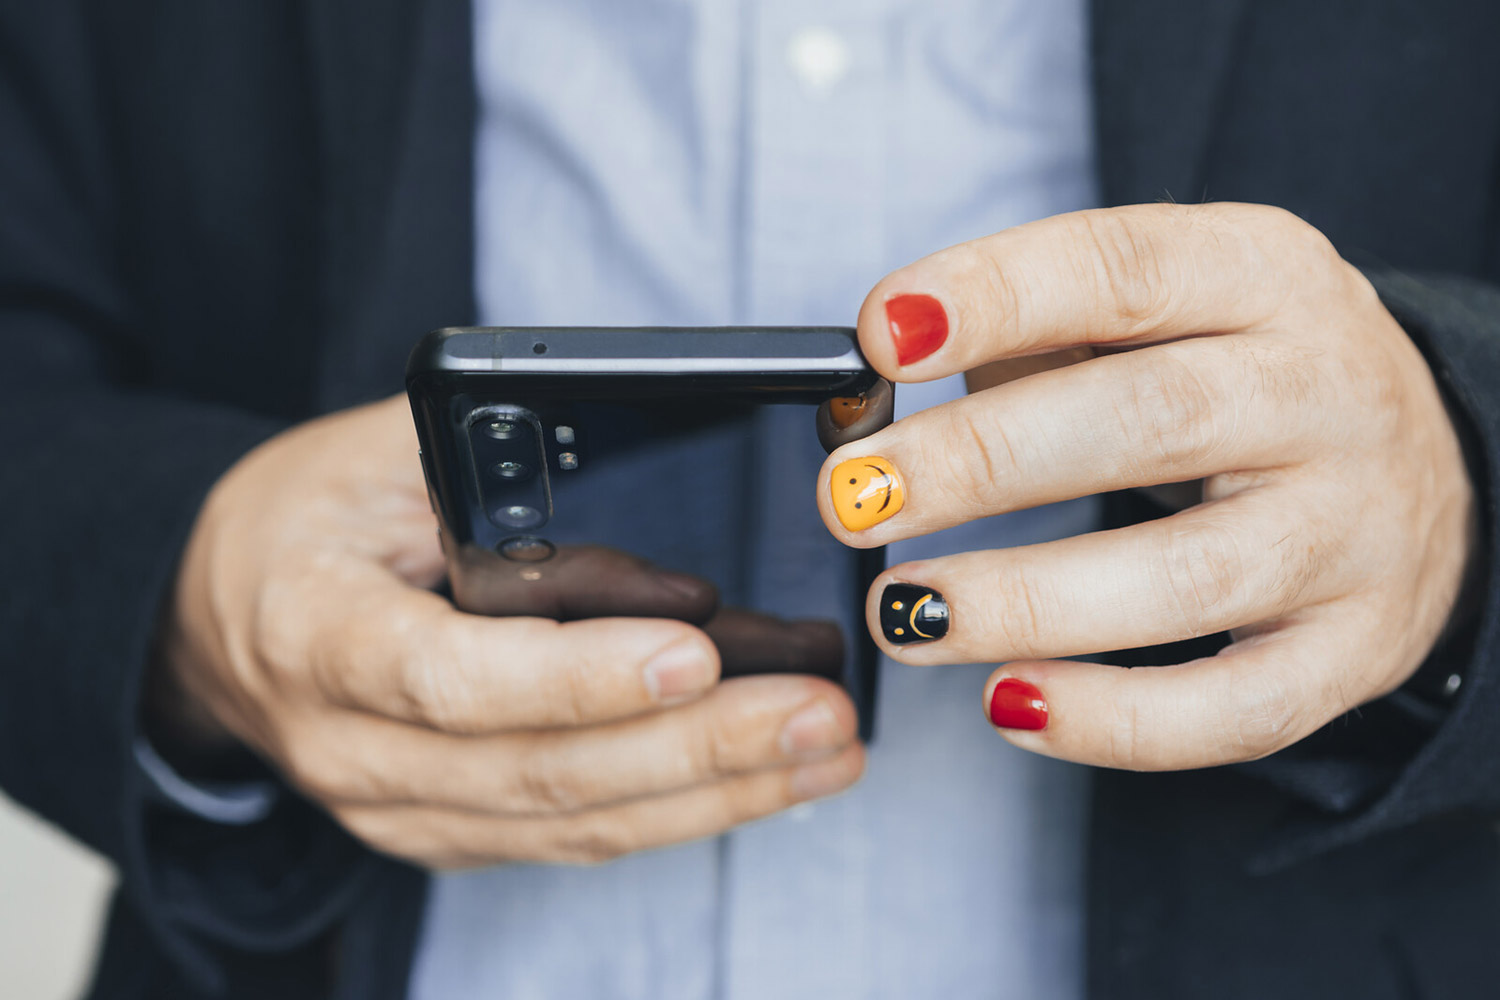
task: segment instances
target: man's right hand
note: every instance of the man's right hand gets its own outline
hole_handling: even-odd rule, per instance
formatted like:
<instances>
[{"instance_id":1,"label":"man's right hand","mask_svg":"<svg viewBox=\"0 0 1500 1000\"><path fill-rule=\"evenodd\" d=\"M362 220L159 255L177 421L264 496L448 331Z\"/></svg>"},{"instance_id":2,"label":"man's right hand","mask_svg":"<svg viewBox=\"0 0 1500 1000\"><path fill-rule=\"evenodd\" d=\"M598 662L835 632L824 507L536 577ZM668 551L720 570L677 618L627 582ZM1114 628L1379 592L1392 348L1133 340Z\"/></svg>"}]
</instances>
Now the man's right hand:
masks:
<instances>
[{"instance_id":1,"label":"man's right hand","mask_svg":"<svg viewBox=\"0 0 1500 1000\"><path fill-rule=\"evenodd\" d=\"M397 398L309 422L272 439L243 458L214 487L195 524L163 627L157 688L170 692L170 725L208 746L238 740L271 761L297 787L375 849L433 868L469 867L512 861L599 862L621 854L705 836L851 785L864 769L852 705L838 686L809 676L771 675L719 681L719 654L700 628L666 618L602 618L562 623L540 618L491 618L465 614L429 590L444 573L405 401Z\"/></svg>"}]
</instances>

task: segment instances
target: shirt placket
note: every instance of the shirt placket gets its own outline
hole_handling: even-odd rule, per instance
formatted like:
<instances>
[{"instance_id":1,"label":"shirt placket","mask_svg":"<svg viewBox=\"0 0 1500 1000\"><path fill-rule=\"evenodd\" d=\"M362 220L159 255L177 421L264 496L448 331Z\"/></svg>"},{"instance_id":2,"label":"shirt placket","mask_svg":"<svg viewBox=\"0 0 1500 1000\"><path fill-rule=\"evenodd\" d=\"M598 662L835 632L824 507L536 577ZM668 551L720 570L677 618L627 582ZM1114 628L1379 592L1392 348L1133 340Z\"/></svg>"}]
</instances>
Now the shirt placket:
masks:
<instances>
[{"instance_id":1,"label":"shirt placket","mask_svg":"<svg viewBox=\"0 0 1500 1000\"><path fill-rule=\"evenodd\" d=\"M774 0L753 4L747 14L744 109L743 320L755 323L851 325L865 292L879 275L885 250L883 148L885 67L880 4L862 0L819 3L814 17L802 3ZM796 969L798 995L864 995L868 956L863 954L872 850L863 805L847 800L807 805L725 837L722 856L723 914L720 996L736 1000L779 995L787 986L787 970ZM746 538L754 555L749 591L755 607L791 617L826 617L848 626L858 623L852 557L828 535L818 516L811 489L784 481L791 474L811 483L823 455L812 432L812 414L801 408L772 408L759 414L755 517ZM815 909L829 925L814 936L804 932L804 916Z\"/></svg>"}]
</instances>

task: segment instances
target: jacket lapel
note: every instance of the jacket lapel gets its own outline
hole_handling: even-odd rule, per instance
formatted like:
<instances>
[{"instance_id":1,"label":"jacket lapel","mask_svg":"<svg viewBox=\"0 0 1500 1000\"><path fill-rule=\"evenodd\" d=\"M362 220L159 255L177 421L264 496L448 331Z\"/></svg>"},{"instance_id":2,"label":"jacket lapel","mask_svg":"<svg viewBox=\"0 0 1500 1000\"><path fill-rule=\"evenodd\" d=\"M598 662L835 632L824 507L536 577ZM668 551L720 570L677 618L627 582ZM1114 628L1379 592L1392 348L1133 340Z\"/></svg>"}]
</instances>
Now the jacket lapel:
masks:
<instances>
[{"instance_id":1,"label":"jacket lapel","mask_svg":"<svg viewBox=\"0 0 1500 1000\"><path fill-rule=\"evenodd\" d=\"M1214 121L1249 7L1245 0L1092 0L1091 19L1096 131L1100 177L1105 203L1111 205L1169 199L1194 203L1214 196L1205 186Z\"/></svg>"}]
</instances>

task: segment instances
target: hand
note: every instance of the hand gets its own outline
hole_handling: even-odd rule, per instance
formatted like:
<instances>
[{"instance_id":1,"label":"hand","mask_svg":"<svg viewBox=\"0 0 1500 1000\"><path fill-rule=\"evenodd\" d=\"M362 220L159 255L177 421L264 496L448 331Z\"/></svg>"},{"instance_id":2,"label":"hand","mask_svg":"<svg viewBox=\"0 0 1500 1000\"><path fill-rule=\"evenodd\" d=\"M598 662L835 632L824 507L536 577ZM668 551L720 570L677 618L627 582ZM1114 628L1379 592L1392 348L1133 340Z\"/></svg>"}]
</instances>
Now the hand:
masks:
<instances>
[{"instance_id":1,"label":"hand","mask_svg":"<svg viewBox=\"0 0 1500 1000\"><path fill-rule=\"evenodd\" d=\"M938 253L886 276L867 297L859 321L861 346L880 373L900 382L929 380L1000 361L1092 347L1100 356L1026 375L914 416L832 454L820 477L819 502L829 529L851 546L876 546L981 517L1105 491L1202 479L1202 503L1158 521L1044 544L913 562L890 568L872 587L866 614L884 651L909 664L1009 660L985 686L985 706L1008 740L1028 750L1090 764L1144 770L1198 767L1254 759L1288 746L1349 709L1397 689L1421 664L1450 616L1475 536L1475 499L1452 424L1422 357L1365 280L1314 229L1283 211L1260 205L1144 206L1057 216ZM1224 632L1235 639L1220 655L1188 663L1133 670L1055 659Z\"/></svg>"},{"instance_id":2,"label":"hand","mask_svg":"<svg viewBox=\"0 0 1500 1000\"><path fill-rule=\"evenodd\" d=\"M707 635L687 622L656 618L602 618L565 623L539 618L489 618L464 614L430 591L444 571L405 401L395 399L311 422L272 439L236 464L213 489L192 531L163 633L162 681L176 696L175 722L206 744L233 738L255 749L372 848L432 867L483 865L512 860L586 862L706 835L852 784L864 766L852 707L837 686L808 676L761 676L718 683L720 660ZM684 599L682 578L636 566L626 583L649 605Z\"/></svg>"}]
</instances>

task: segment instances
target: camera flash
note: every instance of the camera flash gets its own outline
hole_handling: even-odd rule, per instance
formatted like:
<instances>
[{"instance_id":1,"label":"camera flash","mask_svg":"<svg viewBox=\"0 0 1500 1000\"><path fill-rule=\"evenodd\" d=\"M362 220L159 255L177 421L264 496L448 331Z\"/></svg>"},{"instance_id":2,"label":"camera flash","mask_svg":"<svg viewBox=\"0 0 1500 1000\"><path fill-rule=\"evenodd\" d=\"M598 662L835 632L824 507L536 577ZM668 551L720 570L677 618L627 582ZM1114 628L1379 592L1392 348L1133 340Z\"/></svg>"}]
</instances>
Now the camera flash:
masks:
<instances>
[{"instance_id":1,"label":"camera flash","mask_svg":"<svg viewBox=\"0 0 1500 1000\"><path fill-rule=\"evenodd\" d=\"M558 425L555 430L555 435L557 443L565 445L574 443L575 439L575 434L574 430L571 426L563 425Z\"/></svg>"},{"instance_id":2,"label":"camera flash","mask_svg":"<svg viewBox=\"0 0 1500 1000\"><path fill-rule=\"evenodd\" d=\"M559 467L563 470L575 470L578 466L578 457L575 453L569 452L561 452L558 457Z\"/></svg>"}]
</instances>

